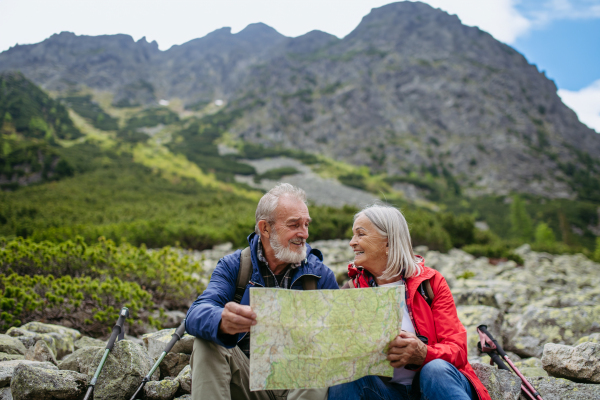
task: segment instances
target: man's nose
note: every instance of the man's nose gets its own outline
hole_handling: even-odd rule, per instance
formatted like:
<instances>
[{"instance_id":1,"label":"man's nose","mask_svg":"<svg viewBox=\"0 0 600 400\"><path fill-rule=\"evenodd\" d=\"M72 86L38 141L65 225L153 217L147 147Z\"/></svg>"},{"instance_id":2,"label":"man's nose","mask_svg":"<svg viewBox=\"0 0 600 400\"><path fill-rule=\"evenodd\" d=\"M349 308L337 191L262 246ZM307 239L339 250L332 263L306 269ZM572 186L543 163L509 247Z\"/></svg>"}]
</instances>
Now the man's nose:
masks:
<instances>
[{"instance_id":1,"label":"man's nose","mask_svg":"<svg viewBox=\"0 0 600 400\"><path fill-rule=\"evenodd\" d=\"M309 235L308 231L308 227L307 226L303 226L300 230L298 236L304 239L307 239Z\"/></svg>"}]
</instances>

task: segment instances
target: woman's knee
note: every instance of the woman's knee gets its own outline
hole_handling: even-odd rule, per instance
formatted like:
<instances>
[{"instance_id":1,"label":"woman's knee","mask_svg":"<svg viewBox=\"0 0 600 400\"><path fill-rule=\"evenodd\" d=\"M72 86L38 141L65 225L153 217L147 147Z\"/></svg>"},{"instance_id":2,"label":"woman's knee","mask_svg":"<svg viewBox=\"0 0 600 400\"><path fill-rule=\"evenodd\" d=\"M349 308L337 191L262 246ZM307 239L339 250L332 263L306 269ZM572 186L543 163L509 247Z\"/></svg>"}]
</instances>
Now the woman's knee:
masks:
<instances>
[{"instance_id":1,"label":"woman's knee","mask_svg":"<svg viewBox=\"0 0 600 400\"><path fill-rule=\"evenodd\" d=\"M453 365L444 360L440 359L435 359L426 364L420 371L420 380L421 386L430 384L444 378L448 378L457 374L455 373L460 373Z\"/></svg>"}]
</instances>

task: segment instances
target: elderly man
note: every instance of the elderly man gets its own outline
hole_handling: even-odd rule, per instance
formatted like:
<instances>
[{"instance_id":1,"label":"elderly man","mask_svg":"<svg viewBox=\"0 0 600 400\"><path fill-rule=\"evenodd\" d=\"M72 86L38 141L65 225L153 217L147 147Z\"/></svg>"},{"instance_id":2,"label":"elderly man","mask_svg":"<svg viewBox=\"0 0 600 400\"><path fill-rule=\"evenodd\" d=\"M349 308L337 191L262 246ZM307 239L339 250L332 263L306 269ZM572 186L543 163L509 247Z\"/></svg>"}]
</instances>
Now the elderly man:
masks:
<instances>
[{"instance_id":1,"label":"elderly man","mask_svg":"<svg viewBox=\"0 0 600 400\"><path fill-rule=\"evenodd\" d=\"M322 253L306 245L310 218L304 191L289 184L279 184L262 197L257 206L255 232L248 237L249 249L228 255L219 261L206 290L192 305L187 314L186 331L196 337L191 361L192 373L192 400L211 399L250 399L254 400L285 399L288 394L284 391L249 391L250 327L256 324L256 315L249 305L249 288L254 287L269 287L285 289L338 289L334 274L322 262ZM243 273L239 275L240 267L248 255L251 260L251 276L244 283ZM301 398L322 397L322 393L295 391L289 398Z\"/></svg>"}]
</instances>

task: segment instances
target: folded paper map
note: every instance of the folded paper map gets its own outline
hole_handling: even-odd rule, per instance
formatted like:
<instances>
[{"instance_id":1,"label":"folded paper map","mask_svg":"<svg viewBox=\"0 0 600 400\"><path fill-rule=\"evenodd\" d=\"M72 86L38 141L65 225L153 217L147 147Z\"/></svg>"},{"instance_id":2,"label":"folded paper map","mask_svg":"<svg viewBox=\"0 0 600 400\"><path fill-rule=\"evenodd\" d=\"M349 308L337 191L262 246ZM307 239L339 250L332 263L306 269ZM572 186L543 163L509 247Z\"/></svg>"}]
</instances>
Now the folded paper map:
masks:
<instances>
[{"instance_id":1,"label":"folded paper map","mask_svg":"<svg viewBox=\"0 0 600 400\"><path fill-rule=\"evenodd\" d=\"M250 387L251 391L286 389L323 388L355 380L367 375L392 376L393 370L386 358L389 343L398 335L401 326L405 299L404 286L400 286L342 290L303 291L267 288L250 288L250 304L257 317L257 324L251 328L250 345Z\"/></svg>"}]
</instances>

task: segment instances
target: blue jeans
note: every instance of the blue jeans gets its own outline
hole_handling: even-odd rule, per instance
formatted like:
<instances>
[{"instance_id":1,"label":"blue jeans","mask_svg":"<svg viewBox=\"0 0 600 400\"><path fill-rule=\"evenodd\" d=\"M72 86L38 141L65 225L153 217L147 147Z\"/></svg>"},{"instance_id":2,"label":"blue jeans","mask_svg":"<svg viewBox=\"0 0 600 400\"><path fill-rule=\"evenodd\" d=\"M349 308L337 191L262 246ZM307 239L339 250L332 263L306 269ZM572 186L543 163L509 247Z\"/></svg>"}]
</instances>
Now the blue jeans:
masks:
<instances>
[{"instance_id":1,"label":"blue jeans","mask_svg":"<svg viewBox=\"0 0 600 400\"><path fill-rule=\"evenodd\" d=\"M477 400L477 393L471 386L467 378L451 364L441 359L436 359L426 364L420 371L417 389L410 385L404 385L387 382L376 376L367 376L355 381L335 386L329 388L328 400L366 400L370 399L381 400L435 400L439 399L450 400Z\"/></svg>"}]
</instances>

